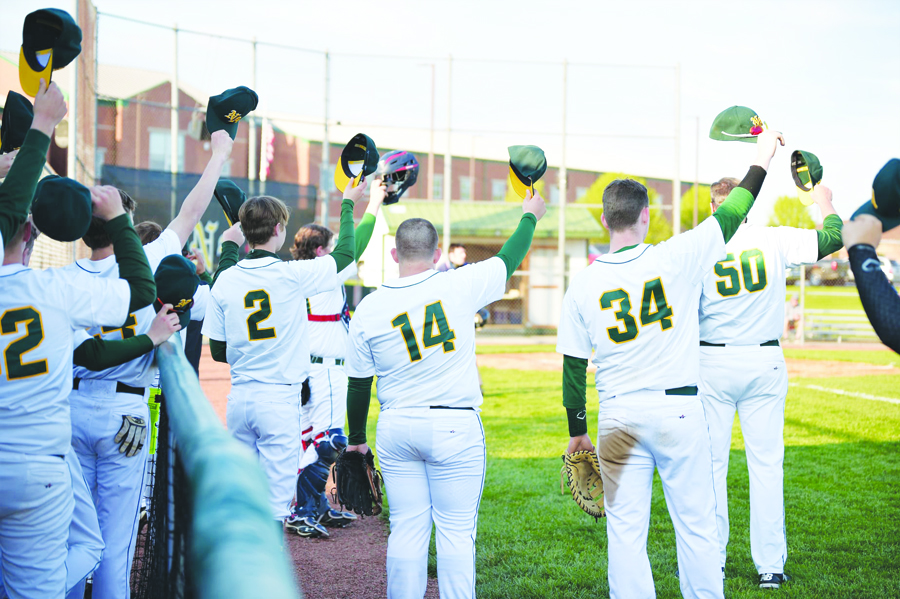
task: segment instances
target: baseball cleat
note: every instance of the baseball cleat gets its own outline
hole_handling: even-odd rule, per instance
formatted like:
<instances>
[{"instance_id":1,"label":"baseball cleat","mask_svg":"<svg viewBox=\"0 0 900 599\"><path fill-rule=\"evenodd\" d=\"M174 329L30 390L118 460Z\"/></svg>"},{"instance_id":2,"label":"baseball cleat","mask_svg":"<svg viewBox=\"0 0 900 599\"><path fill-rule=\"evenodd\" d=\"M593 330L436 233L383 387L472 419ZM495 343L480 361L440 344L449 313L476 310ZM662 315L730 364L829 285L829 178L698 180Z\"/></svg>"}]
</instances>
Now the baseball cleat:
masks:
<instances>
[{"instance_id":1,"label":"baseball cleat","mask_svg":"<svg viewBox=\"0 0 900 599\"><path fill-rule=\"evenodd\" d=\"M309 538L328 537L329 535L325 527L310 518L302 517L292 515L284 520L284 526L285 530L303 537Z\"/></svg>"},{"instance_id":2,"label":"baseball cleat","mask_svg":"<svg viewBox=\"0 0 900 599\"><path fill-rule=\"evenodd\" d=\"M789 577L785 574L781 573L764 573L759 575L759 588L764 589L779 589L781 585L788 581Z\"/></svg>"},{"instance_id":3,"label":"baseball cleat","mask_svg":"<svg viewBox=\"0 0 900 599\"><path fill-rule=\"evenodd\" d=\"M342 528L357 520L357 516L351 512L341 511L330 509L319 518L319 524L332 527Z\"/></svg>"}]
</instances>

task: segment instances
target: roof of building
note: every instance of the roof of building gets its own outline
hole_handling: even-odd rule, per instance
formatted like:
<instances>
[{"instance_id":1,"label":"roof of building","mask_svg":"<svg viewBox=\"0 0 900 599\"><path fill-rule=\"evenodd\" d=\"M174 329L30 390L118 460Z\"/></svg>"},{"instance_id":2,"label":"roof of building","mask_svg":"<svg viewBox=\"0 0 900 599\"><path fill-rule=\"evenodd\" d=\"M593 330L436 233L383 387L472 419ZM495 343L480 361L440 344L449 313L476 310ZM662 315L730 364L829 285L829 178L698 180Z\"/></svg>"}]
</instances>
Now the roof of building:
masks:
<instances>
[{"instance_id":1,"label":"roof of building","mask_svg":"<svg viewBox=\"0 0 900 599\"><path fill-rule=\"evenodd\" d=\"M514 232L522 215L522 208L518 203L452 201L450 205L451 233L452 237L483 237L488 238L507 237ZM439 232L443 229L443 201L402 201L382 209L390 234L394 234L401 223L410 218L422 218L431 222ZM566 239L577 239L592 240L605 238L605 231L586 208L568 204L566 208ZM539 222L534 234L535 238L557 238L559 223L559 208L555 206L548 206L547 214Z\"/></svg>"}]
</instances>

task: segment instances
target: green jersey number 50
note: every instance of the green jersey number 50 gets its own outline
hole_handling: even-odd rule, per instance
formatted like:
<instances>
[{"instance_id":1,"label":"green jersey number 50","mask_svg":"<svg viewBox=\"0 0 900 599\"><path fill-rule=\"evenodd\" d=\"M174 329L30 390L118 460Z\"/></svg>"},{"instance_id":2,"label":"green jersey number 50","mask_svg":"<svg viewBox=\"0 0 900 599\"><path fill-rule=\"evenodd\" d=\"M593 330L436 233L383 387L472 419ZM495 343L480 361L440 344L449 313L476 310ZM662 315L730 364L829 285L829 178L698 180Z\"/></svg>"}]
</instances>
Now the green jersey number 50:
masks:
<instances>
[{"instance_id":1,"label":"green jersey number 50","mask_svg":"<svg viewBox=\"0 0 900 599\"><path fill-rule=\"evenodd\" d=\"M765 288L767 284L767 279L763 253L758 249L751 249L743 251L737 260L732 253L727 254L726 259L717 263L715 267L715 272L719 279L716 284L717 291L721 297L732 297L739 294L742 287L751 293L759 291ZM738 261L740 265L740 271L737 267Z\"/></svg>"}]
</instances>

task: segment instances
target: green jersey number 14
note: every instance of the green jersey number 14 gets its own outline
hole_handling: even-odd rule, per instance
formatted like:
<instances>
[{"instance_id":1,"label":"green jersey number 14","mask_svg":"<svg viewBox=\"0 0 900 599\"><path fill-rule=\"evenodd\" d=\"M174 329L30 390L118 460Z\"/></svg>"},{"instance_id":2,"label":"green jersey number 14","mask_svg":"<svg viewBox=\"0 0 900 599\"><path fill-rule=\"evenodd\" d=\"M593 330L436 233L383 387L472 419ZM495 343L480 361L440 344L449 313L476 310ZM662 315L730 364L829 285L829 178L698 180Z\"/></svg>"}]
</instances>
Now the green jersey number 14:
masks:
<instances>
[{"instance_id":1,"label":"green jersey number 14","mask_svg":"<svg viewBox=\"0 0 900 599\"><path fill-rule=\"evenodd\" d=\"M426 306L422 338L425 349L442 344L444 353L456 350L453 342L455 335L454 331L450 329L442 304L438 301ZM411 363L422 359L421 351L409 318L408 313L403 313L394 318L391 322L393 328L399 328L405 342ZM437 327L437 334L434 333Z\"/></svg>"}]
</instances>

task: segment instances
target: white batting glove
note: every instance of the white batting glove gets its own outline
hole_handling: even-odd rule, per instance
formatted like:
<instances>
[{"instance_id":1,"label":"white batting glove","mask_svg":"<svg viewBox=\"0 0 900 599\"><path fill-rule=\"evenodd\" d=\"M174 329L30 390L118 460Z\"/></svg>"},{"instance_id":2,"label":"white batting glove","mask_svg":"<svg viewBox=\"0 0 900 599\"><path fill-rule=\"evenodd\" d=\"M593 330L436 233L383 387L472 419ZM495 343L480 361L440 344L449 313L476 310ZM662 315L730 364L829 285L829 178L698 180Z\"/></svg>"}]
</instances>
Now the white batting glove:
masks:
<instances>
[{"instance_id":1,"label":"white batting glove","mask_svg":"<svg viewBox=\"0 0 900 599\"><path fill-rule=\"evenodd\" d=\"M119 453L125 453L127 457L133 457L139 453L143 447L146 437L147 431L146 420L142 417L122 415L123 422L113 441L119 444Z\"/></svg>"}]
</instances>

